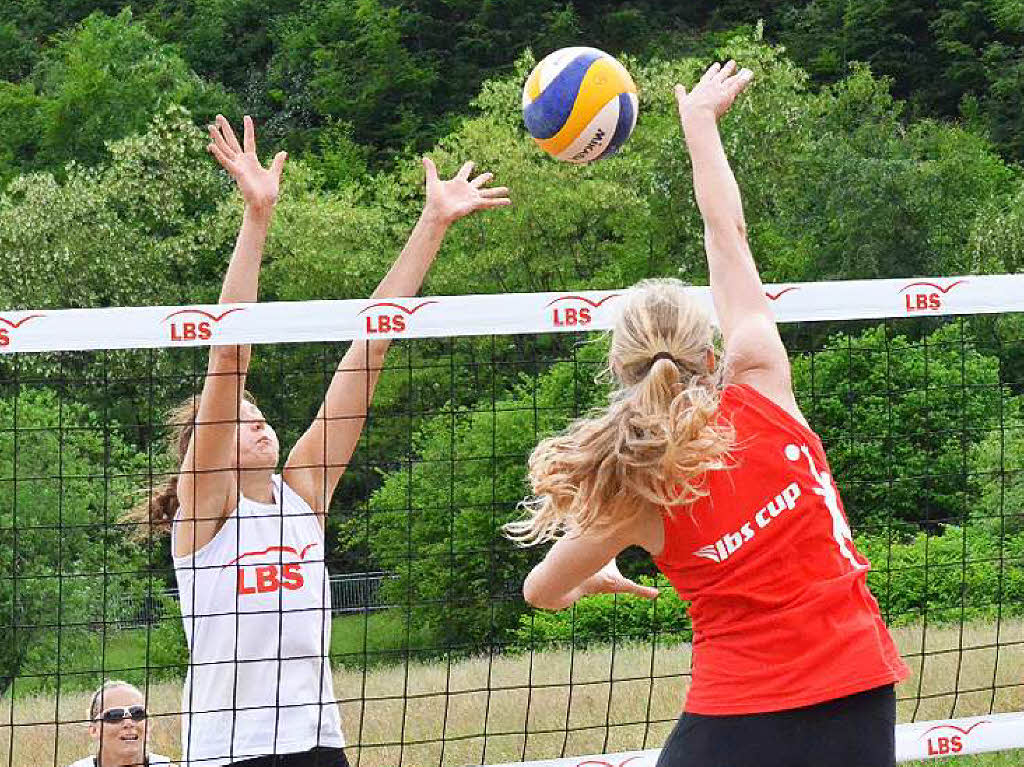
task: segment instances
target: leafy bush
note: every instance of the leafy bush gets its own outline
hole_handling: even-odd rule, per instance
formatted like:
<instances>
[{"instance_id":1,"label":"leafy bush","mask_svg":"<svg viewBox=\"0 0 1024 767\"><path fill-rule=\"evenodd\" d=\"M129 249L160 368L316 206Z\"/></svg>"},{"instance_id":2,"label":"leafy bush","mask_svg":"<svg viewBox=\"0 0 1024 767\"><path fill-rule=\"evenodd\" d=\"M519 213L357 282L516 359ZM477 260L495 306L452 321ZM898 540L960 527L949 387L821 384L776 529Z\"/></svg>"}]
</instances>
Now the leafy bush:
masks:
<instances>
[{"instance_id":1,"label":"leafy bush","mask_svg":"<svg viewBox=\"0 0 1024 767\"><path fill-rule=\"evenodd\" d=\"M520 594L521 580L536 552L517 549L501 536L500 526L519 515L515 508L526 492L524 465L539 436L561 429L570 419L593 406L604 388L595 386L592 379L605 353L604 344L588 344L579 349L574 362L557 363L544 376L524 380L509 394L479 409L454 408L428 422L414 442L415 458L391 473L370 500L369 535L359 522L348 530L349 545L367 544L377 565L396 576L381 587L384 600L412 611L416 624L431 628L440 647L476 647L489 640L500 641L524 609Z\"/></svg>"},{"instance_id":2,"label":"leafy bush","mask_svg":"<svg viewBox=\"0 0 1024 767\"><path fill-rule=\"evenodd\" d=\"M867 582L879 603L884 618L891 625L919 624L926 619L931 623L990 620L1000 613L1003 617L1024 615L1024 532L1001 539L981 525L966 527L948 526L939 534L919 533L907 541L891 540L884 536L857 536L857 547L874 565ZM642 583L662 586L658 599L653 601L625 595L599 595L582 598L573 608L555 612L536 610L520 616L518 628L511 632L513 649L539 649L552 644L570 644L578 646L627 640L690 641L692 634L686 603L661 579L639 578Z\"/></svg>"},{"instance_id":3,"label":"leafy bush","mask_svg":"<svg viewBox=\"0 0 1024 767\"><path fill-rule=\"evenodd\" d=\"M801 405L810 423L822 437L854 531L865 526L875 533L892 525L905 531L964 519L974 495L966 465L971 447L997 425L1002 399L1007 393L999 382L999 359L979 353L969 327L954 322L916 340L891 333L887 326L875 326L855 335L836 334L818 352L793 359L793 381Z\"/></svg>"},{"instance_id":4,"label":"leafy bush","mask_svg":"<svg viewBox=\"0 0 1024 767\"><path fill-rule=\"evenodd\" d=\"M926 619L930 622L942 623L990 619L998 613L1005 617L1024 614L1024 534L1018 533L1002 538L992 533L986 525L954 526L944 527L940 535L921 531L906 542L891 541L884 536L857 537L857 546L874 565L867 580L887 621L896 625L919 623Z\"/></svg>"},{"instance_id":5,"label":"leafy bush","mask_svg":"<svg viewBox=\"0 0 1024 767\"><path fill-rule=\"evenodd\" d=\"M37 63L29 79L40 96L40 124L42 131L36 163L52 169L59 169L68 161L89 165L105 157L105 143L143 132L154 115L173 105L183 106L203 121L208 121L219 112L233 112L234 100L223 89L198 77L171 47L161 44L149 34L141 24L133 23L131 11L127 9L112 18L96 12L79 25L59 34Z\"/></svg>"},{"instance_id":6,"label":"leafy bush","mask_svg":"<svg viewBox=\"0 0 1024 767\"><path fill-rule=\"evenodd\" d=\"M992 533L999 536L1014 535L1024 532L1024 411L1020 397L1006 402L990 432L976 447L971 455L971 469L974 480L979 489L977 501L972 506L972 518Z\"/></svg>"},{"instance_id":7,"label":"leafy bush","mask_svg":"<svg viewBox=\"0 0 1024 767\"><path fill-rule=\"evenodd\" d=\"M583 598L571 608L557 612L538 610L520 616L518 627L512 633L514 649L540 649L553 644L569 644L581 646L612 641L646 640L656 638L663 642L691 641L692 635L691 623L687 612L688 606L664 580L641 577L638 582L648 585L658 585L661 591L656 601L628 595L594 595Z\"/></svg>"},{"instance_id":8,"label":"leafy bush","mask_svg":"<svg viewBox=\"0 0 1024 767\"><path fill-rule=\"evenodd\" d=\"M13 695L20 696L59 689L63 693L75 690L94 690L105 681L114 678L123 679L144 689L148 683L183 679L188 663L188 652L177 601L164 592L164 583L155 580L153 597L160 610L157 623L129 629L115 622L85 626L69 621L58 629L49 629L39 632L27 649L14 684ZM107 614L108 621L118 616Z\"/></svg>"},{"instance_id":9,"label":"leafy bush","mask_svg":"<svg viewBox=\"0 0 1024 767\"><path fill-rule=\"evenodd\" d=\"M31 669L38 674L54 673L58 636L51 628L59 626L75 631L86 631L108 623L111 597L146 593L145 580L133 576L147 571L145 556L115 524L119 513L133 502L136 478L145 473L146 459L124 445L116 433L116 425L104 422L86 407L62 399L50 390L21 390L15 397L8 389L0 400L0 570L8 576L0 580L0 601L7 617L0 629L0 678L5 689L30 654L47 665ZM36 647L40 642L50 647L52 653Z\"/></svg>"}]
</instances>

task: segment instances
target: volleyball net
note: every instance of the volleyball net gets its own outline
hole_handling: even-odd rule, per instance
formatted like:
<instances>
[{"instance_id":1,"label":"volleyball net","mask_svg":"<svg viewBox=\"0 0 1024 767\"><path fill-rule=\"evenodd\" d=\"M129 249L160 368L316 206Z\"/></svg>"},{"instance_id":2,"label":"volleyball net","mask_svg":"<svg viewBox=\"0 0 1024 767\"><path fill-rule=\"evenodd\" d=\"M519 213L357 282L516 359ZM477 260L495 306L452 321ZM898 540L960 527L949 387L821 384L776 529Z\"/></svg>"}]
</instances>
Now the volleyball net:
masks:
<instances>
[{"instance_id":1,"label":"volleyball net","mask_svg":"<svg viewBox=\"0 0 1024 767\"><path fill-rule=\"evenodd\" d=\"M669 588L653 603L616 595L589 597L560 614L532 610L521 600L522 579L544 551L517 549L500 535L524 495L526 458L537 441L605 401L602 368L620 291L578 292L231 305L1 312L0 320L0 765L65 765L92 752L86 711L92 691L107 679L125 679L144 691L150 715L150 750L178 758L181 687L188 661L168 542L148 528L133 536L122 515L178 469L167 450L167 412L202 387L210 344L254 344L247 387L282 440L282 456L311 422L346 344L393 338L361 440L329 510L324 554L331 572L330 659L352 765L651 765L679 713L689 681L691 628L683 605ZM1005 275L776 285L766 287L791 356L798 401L825 444L860 549L874 564L868 581L914 675L898 688L898 757L903 761L1024 746L1024 276ZM618 561L625 574L659 583L649 557L629 550ZM707 288L691 288L696 299L711 304Z\"/></svg>"}]
</instances>

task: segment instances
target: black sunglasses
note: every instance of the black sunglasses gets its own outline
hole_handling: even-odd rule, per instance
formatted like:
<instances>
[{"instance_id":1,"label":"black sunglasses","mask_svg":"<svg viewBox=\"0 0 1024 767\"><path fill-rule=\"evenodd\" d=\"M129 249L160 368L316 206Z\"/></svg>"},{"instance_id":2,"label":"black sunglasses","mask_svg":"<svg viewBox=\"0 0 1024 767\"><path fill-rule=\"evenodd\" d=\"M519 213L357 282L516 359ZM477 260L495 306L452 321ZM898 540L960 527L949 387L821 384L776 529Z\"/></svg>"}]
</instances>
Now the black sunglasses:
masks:
<instances>
[{"instance_id":1,"label":"black sunglasses","mask_svg":"<svg viewBox=\"0 0 1024 767\"><path fill-rule=\"evenodd\" d=\"M147 712L145 707L141 705L133 705L128 707L117 707L106 710L98 717L96 721L102 721L106 723L118 723L129 717L135 721L144 721L147 717Z\"/></svg>"}]
</instances>

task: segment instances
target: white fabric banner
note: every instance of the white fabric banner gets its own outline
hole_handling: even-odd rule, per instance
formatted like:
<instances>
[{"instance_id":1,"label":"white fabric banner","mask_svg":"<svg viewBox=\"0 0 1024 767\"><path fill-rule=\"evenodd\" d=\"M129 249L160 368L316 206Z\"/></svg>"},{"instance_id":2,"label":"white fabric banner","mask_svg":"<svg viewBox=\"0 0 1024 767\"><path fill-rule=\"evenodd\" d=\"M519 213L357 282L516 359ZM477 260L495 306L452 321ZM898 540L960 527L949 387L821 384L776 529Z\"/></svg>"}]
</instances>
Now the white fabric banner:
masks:
<instances>
[{"instance_id":1,"label":"white fabric banner","mask_svg":"<svg viewBox=\"0 0 1024 767\"><path fill-rule=\"evenodd\" d=\"M0 311L0 352L22 352L329 341L608 330L614 324L619 290L350 300L95 309ZM765 286L779 322L867 319L1024 311L1024 274L806 283ZM690 289L699 300L710 306L710 290L704 286Z\"/></svg>"},{"instance_id":2,"label":"white fabric banner","mask_svg":"<svg viewBox=\"0 0 1024 767\"><path fill-rule=\"evenodd\" d=\"M896 725L896 759L899 763L918 760L1012 749L1024 747L1024 713L996 714L968 718L932 721ZM652 749L604 755L594 755L542 761L497 765L492 767L655 767L661 749Z\"/></svg>"}]
</instances>

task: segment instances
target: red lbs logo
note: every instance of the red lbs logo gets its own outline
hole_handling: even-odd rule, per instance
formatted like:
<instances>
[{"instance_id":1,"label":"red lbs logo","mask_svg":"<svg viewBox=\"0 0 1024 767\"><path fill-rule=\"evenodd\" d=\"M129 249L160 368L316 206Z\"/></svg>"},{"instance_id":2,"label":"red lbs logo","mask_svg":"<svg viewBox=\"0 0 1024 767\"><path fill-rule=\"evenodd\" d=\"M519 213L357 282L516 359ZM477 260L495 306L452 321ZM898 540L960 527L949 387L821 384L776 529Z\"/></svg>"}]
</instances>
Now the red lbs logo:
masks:
<instances>
[{"instance_id":1,"label":"red lbs logo","mask_svg":"<svg viewBox=\"0 0 1024 767\"><path fill-rule=\"evenodd\" d=\"M170 340L177 342L207 340L212 338L216 325L227 316L235 312L245 311L241 308L232 308L219 315L215 315L199 309L183 309L169 315L162 321L166 322L176 317L183 317L169 324Z\"/></svg>"},{"instance_id":2,"label":"red lbs logo","mask_svg":"<svg viewBox=\"0 0 1024 767\"><path fill-rule=\"evenodd\" d=\"M303 588L304 580L301 570L302 561L288 563L256 565L247 574L246 565L237 567L237 593L241 596L259 593L259 594L274 593L284 589L295 591ZM291 546L272 546L262 551L246 552L224 566L235 565L244 558L250 556L262 556L274 552L290 553L303 560L310 549L318 544L312 543L305 546L300 552Z\"/></svg>"},{"instance_id":3,"label":"red lbs logo","mask_svg":"<svg viewBox=\"0 0 1024 767\"><path fill-rule=\"evenodd\" d=\"M12 339L10 333L23 325L33 319L45 316L41 314L35 314L24 317L17 321L13 321L1 316L0 317L0 323L8 327L0 327L0 347L8 347L11 343Z\"/></svg>"},{"instance_id":4,"label":"red lbs logo","mask_svg":"<svg viewBox=\"0 0 1024 767\"><path fill-rule=\"evenodd\" d=\"M630 763L640 759L640 756L635 756L627 758L623 761L616 764L608 761L600 760L586 760L578 763L575 767L627 767Z\"/></svg>"},{"instance_id":5,"label":"red lbs logo","mask_svg":"<svg viewBox=\"0 0 1024 767\"><path fill-rule=\"evenodd\" d=\"M932 756L941 756L957 754L963 751L965 739L976 727L989 723L987 719L976 723L965 729L950 724L936 726L923 733L921 737L927 737L927 755ZM945 731L944 734L932 734L938 731Z\"/></svg>"},{"instance_id":6,"label":"red lbs logo","mask_svg":"<svg viewBox=\"0 0 1024 767\"><path fill-rule=\"evenodd\" d=\"M585 327L591 323L593 319L592 312L611 299L615 298L620 294L611 294L595 302L585 297L573 295L563 296L552 300L546 307L552 308L552 321L554 327ZM565 305L555 307L556 303Z\"/></svg>"},{"instance_id":7,"label":"red lbs logo","mask_svg":"<svg viewBox=\"0 0 1024 767\"><path fill-rule=\"evenodd\" d=\"M774 294L769 291L765 292L766 297L773 301L773 302L778 300L784 295L790 292L799 290L799 288L794 286L789 287L785 288Z\"/></svg>"},{"instance_id":8,"label":"red lbs logo","mask_svg":"<svg viewBox=\"0 0 1024 767\"><path fill-rule=\"evenodd\" d=\"M938 311L942 306L942 298L956 287L968 281L958 280L944 287L940 284L924 281L912 283L902 288L899 292L905 295L905 308L907 313L911 313L923 311Z\"/></svg>"},{"instance_id":9,"label":"red lbs logo","mask_svg":"<svg viewBox=\"0 0 1024 767\"><path fill-rule=\"evenodd\" d=\"M395 334L404 332L407 328L409 318L424 307L439 302L430 300L422 302L411 308L392 302L383 302L374 304L363 309L359 314L365 314L372 311L365 318L365 326L367 334Z\"/></svg>"}]
</instances>

